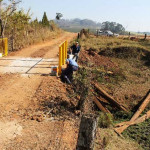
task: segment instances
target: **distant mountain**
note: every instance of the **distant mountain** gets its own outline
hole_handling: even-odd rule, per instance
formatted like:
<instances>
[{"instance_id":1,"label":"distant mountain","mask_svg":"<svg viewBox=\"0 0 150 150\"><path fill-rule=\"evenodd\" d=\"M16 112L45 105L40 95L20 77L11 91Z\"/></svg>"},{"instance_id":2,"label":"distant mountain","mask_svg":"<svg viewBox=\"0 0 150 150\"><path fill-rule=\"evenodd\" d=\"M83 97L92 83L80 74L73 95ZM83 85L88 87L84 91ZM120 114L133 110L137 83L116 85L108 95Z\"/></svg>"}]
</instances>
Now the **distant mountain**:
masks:
<instances>
[{"instance_id":1,"label":"distant mountain","mask_svg":"<svg viewBox=\"0 0 150 150\"><path fill-rule=\"evenodd\" d=\"M92 29L94 30L98 28L99 30L101 26L101 23L98 23L92 20L88 19L82 19L76 18L74 19L69 19L71 20L67 19L55 20L55 23L59 25L60 28L65 29L70 31L71 30L73 31L74 30L78 32L81 30L79 29L86 28Z\"/></svg>"}]
</instances>

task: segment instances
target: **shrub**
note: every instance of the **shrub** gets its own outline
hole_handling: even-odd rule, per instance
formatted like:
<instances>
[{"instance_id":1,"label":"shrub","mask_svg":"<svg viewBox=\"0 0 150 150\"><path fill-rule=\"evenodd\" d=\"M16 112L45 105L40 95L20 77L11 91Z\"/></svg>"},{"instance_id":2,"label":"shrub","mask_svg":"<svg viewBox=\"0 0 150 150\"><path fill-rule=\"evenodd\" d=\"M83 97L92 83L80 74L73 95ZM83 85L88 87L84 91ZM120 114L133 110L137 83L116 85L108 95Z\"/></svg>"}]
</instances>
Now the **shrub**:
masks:
<instances>
[{"instance_id":1,"label":"shrub","mask_svg":"<svg viewBox=\"0 0 150 150\"><path fill-rule=\"evenodd\" d=\"M100 112L98 122L98 126L101 128L107 128L112 126L113 124L113 116L112 115L108 113Z\"/></svg>"}]
</instances>

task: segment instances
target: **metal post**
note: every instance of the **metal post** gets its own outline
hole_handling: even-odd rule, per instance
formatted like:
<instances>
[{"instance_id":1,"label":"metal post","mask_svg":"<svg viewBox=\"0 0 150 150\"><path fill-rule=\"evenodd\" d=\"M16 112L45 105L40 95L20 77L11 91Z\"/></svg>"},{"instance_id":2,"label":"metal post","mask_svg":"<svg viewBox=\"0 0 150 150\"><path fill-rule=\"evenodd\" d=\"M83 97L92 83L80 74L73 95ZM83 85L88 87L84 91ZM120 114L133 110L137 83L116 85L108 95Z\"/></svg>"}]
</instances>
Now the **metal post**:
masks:
<instances>
[{"instance_id":1,"label":"metal post","mask_svg":"<svg viewBox=\"0 0 150 150\"><path fill-rule=\"evenodd\" d=\"M61 74L62 64L62 46L60 46L59 49L59 74Z\"/></svg>"},{"instance_id":2,"label":"metal post","mask_svg":"<svg viewBox=\"0 0 150 150\"><path fill-rule=\"evenodd\" d=\"M65 41L66 45L65 43L66 49L65 57L67 60L67 53L68 45L68 41Z\"/></svg>"},{"instance_id":3,"label":"metal post","mask_svg":"<svg viewBox=\"0 0 150 150\"><path fill-rule=\"evenodd\" d=\"M7 56L8 54L8 39L6 37L4 41L5 41L5 43L4 56Z\"/></svg>"},{"instance_id":4,"label":"metal post","mask_svg":"<svg viewBox=\"0 0 150 150\"><path fill-rule=\"evenodd\" d=\"M62 52L62 65L66 64L65 63L65 43L63 43L62 48L63 49Z\"/></svg>"}]
</instances>

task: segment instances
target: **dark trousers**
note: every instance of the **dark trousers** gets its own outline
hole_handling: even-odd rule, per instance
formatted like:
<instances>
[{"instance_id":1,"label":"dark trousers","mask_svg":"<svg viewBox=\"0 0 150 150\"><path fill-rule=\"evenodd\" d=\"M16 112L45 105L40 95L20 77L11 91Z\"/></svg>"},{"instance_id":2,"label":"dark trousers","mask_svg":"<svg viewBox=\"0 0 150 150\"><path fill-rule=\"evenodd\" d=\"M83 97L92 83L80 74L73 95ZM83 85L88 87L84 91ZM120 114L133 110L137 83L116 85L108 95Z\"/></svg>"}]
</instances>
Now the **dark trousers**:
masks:
<instances>
[{"instance_id":1,"label":"dark trousers","mask_svg":"<svg viewBox=\"0 0 150 150\"><path fill-rule=\"evenodd\" d=\"M75 59L76 63L78 61L79 53L74 53L73 56L74 54L73 59Z\"/></svg>"},{"instance_id":2,"label":"dark trousers","mask_svg":"<svg viewBox=\"0 0 150 150\"><path fill-rule=\"evenodd\" d=\"M78 67L76 66L68 65L68 67L64 70L62 74L63 80L69 84L71 84L72 79L73 71L77 71L78 69Z\"/></svg>"}]
</instances>

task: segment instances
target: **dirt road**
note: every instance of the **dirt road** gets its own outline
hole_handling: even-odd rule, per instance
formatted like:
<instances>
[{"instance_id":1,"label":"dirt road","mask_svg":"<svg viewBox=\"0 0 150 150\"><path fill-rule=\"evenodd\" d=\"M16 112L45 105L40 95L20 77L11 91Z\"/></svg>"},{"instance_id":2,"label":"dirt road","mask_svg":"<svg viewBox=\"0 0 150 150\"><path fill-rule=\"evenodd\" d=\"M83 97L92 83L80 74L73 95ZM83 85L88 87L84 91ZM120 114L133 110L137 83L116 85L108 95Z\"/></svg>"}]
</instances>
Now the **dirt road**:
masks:
<instances>
[{"instance_id":1,"label":"dirt road","mask_svg":"<svg viewBox=\"0 0 150 150\"><path fill-rule=\"evenodd\" d=\"M11 53L5 59L0 61L0 94L1 92L0 101L0 149L37 149L43 149L62 150L64 149L71 150L75 149L77 140L78 132L79 122L78 118L72 119L65 119L65 117L56 116L57 112L59 109L55 110L55 106L58 101L62 101L69 104L70 100L66 96L66 85L64 84L55 77L47 76L36 75L32 72L29 74L19 72L15 72L15 68L19 68L23 67L29 69L32 65L29 64L32 62L34 66L35 57L36 58L44 60L54 59L58 59L58 46L65 40L71 41L77 34L72 33L65 33L58 38L41 44L35 45L29 47L16 52ZM4 70L11 68L12 72L6 74ZM37 64L40 65L45 65L50 61L43 61L44 64ZM15 64L11 61L16 61ZM30 63L27 63L30 59ZM51 107L50 104L54 104ZM46 66L44 69L47 70ZM26 64L21 63L26 62Z\"/></svg>"}]
</instances>

